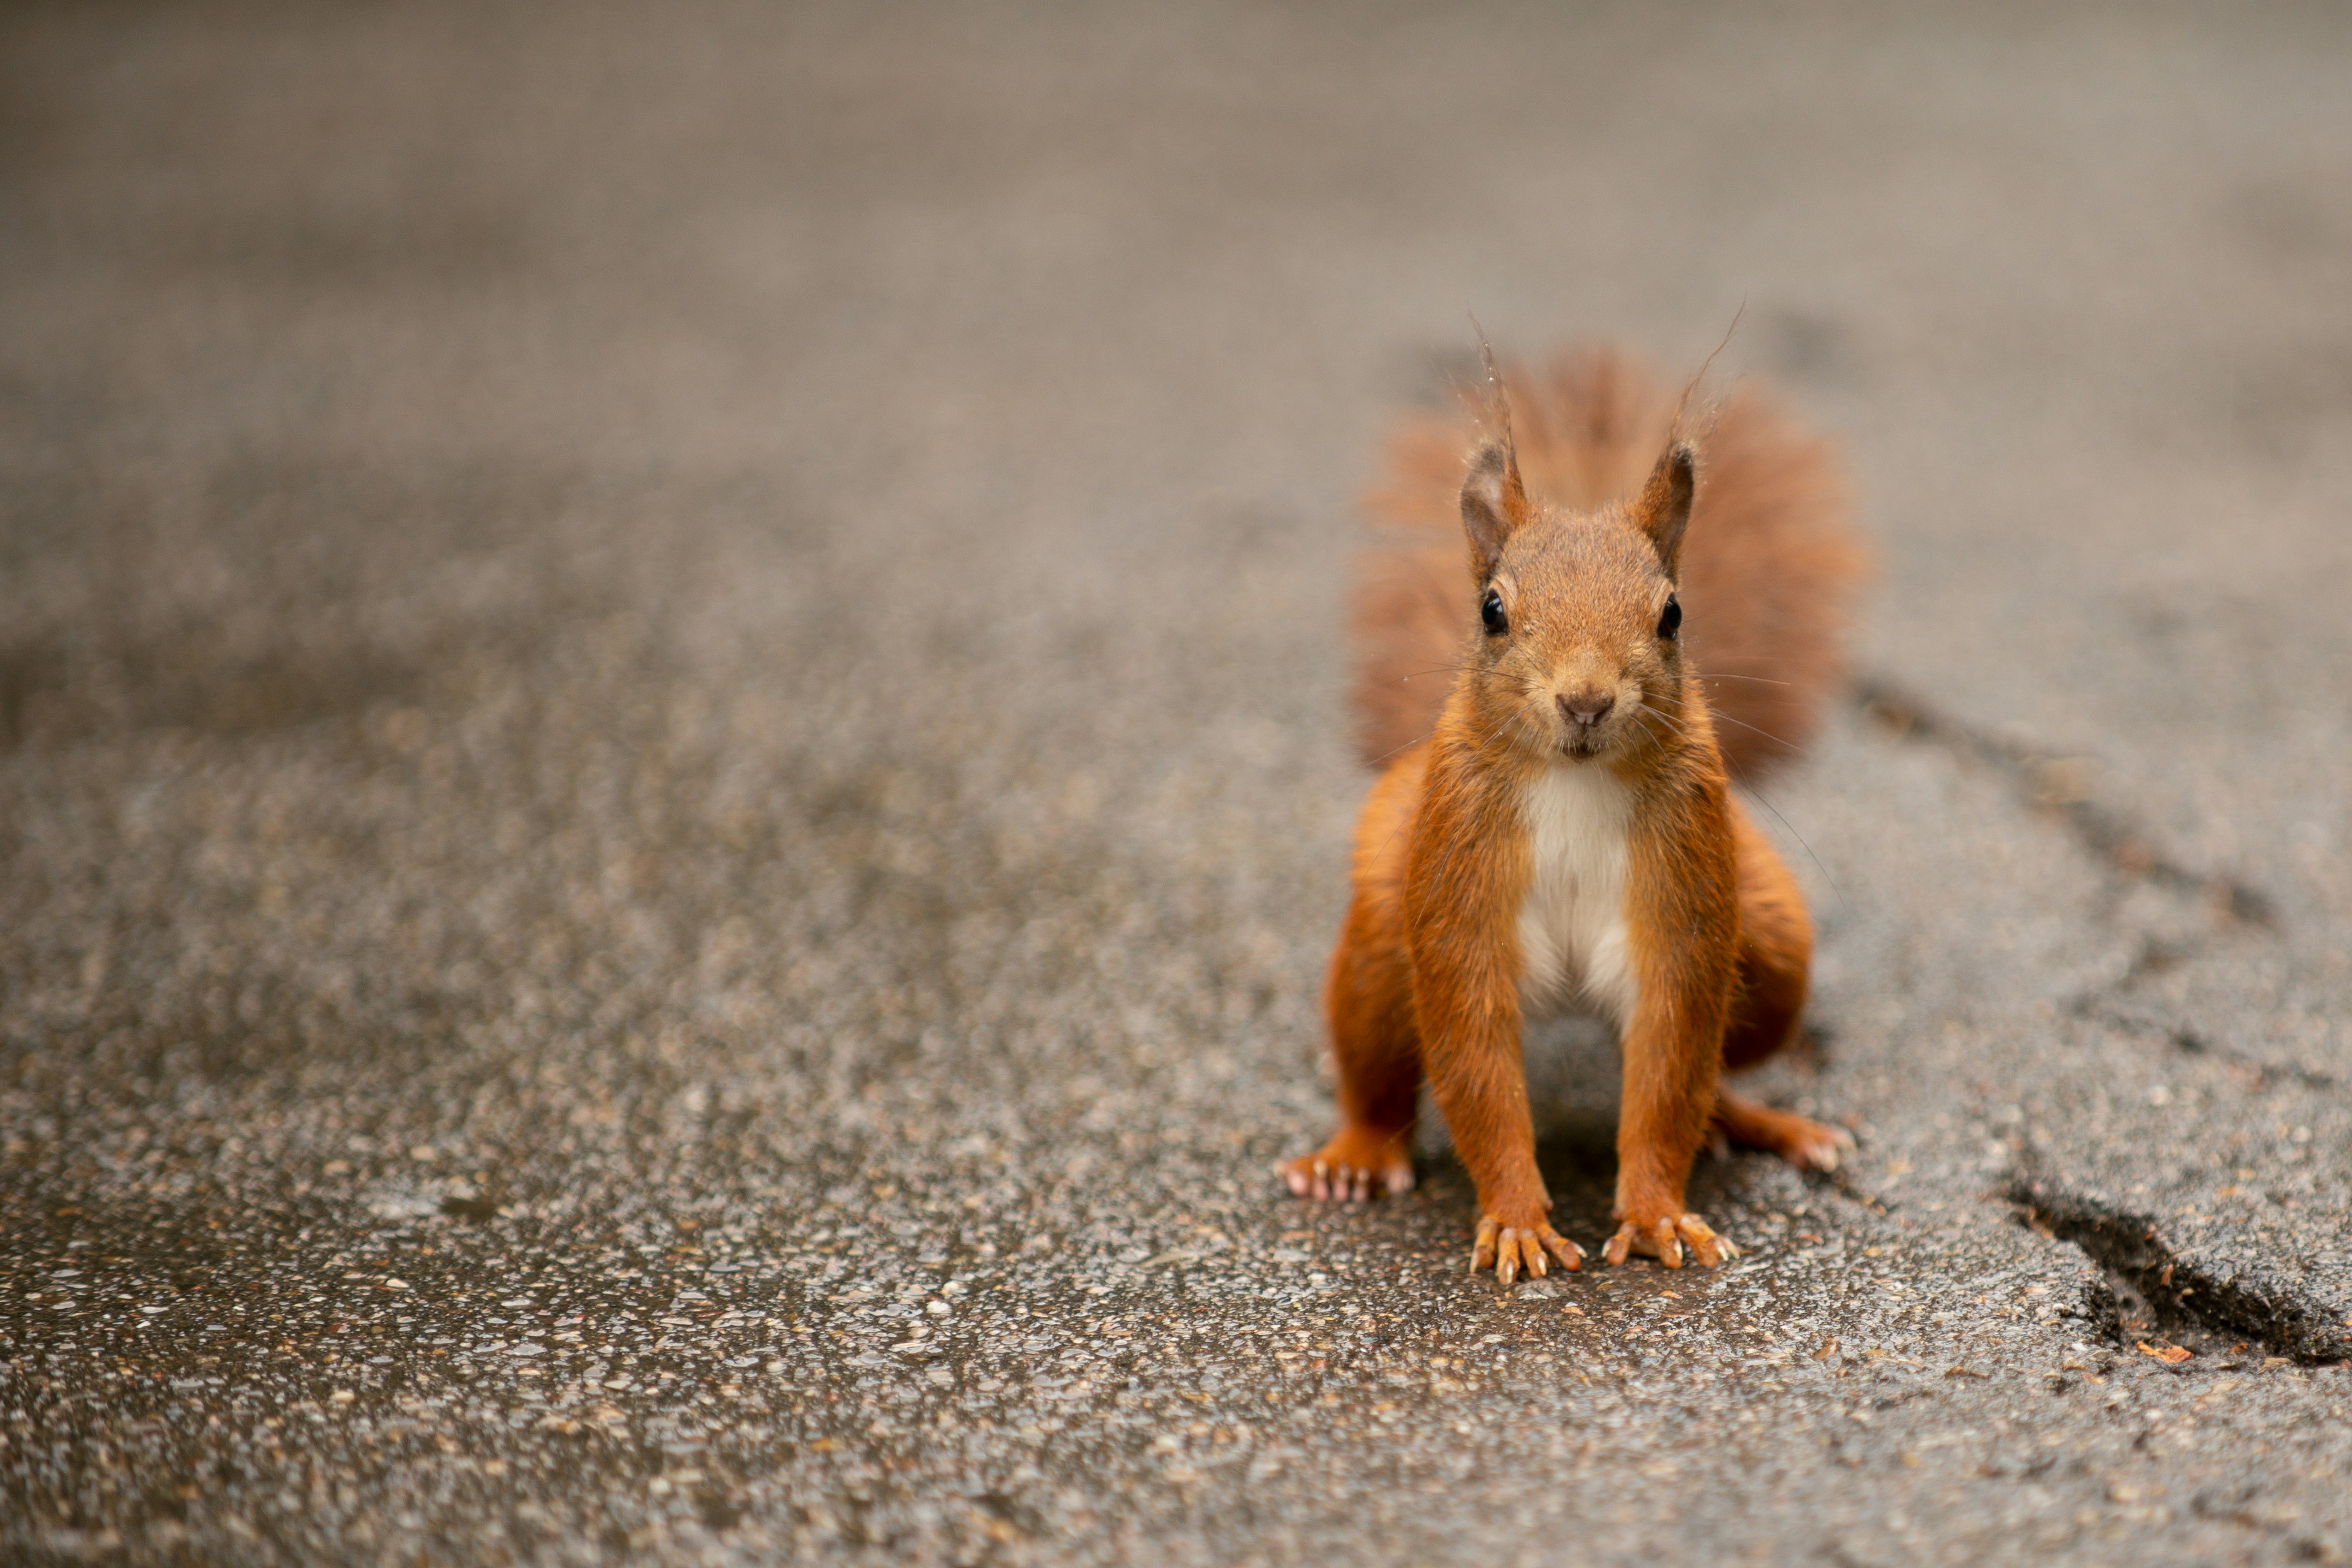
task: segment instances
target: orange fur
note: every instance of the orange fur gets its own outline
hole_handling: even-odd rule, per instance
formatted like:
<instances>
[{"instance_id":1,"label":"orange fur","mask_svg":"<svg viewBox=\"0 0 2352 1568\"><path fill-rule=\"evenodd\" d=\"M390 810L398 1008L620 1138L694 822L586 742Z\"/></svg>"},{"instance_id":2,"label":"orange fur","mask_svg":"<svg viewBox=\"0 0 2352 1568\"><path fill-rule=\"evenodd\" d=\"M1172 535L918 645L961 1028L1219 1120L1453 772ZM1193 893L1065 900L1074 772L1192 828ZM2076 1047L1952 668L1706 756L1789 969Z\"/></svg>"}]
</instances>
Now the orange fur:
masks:
<instances>
[{"instance_id":1,"label":"orange fur","mask_svg":"<svg viewBox=\"0 0 2352 1568\"><path fill-rule=\"evenodd\" d=\"M1342 1127L1323 1149L1281 1168L1301 1195L1360 1197L1408 1185L1417 1089L1424 1075L1479 1195L1475 1264L1513 1275L1578 1265L1582 1252L1549 1226L1520 1058L1523 994L1532 994L1526 921L1566 919L1573 953L1541 950L1600 1008L1618 1007L1625 1067L1613 1261L1638 1248L1677 1267L1685 1247L1710 1264L1731 1249L1683 1205L1689 1167L1710 1129L1805 1163L1833 1164L1840 1133L1722 1092L1720 1072L1766 1058L1791 1037L1806 994L1812 933L1796 882L1730 795L1727 761L1750 773L1771 759L1763 744L1719 741L1703 662L1731 648L1756 663L1769 698L1739 702L1746 714L1805 731L1838 668L1837 615L1863 562L1836 510L1838 488L1817 440L1801 437L1752 395L1727 404L1706 448L1718 466L1701 487L1696 452L1670 429L1674 413L1621 358L1601 353L1559 363L1537 396L1511 396L1464 479L1459 428L1423 422L1401 436L1386 515L1426 521L1442 462L1470 544L1472 595L1460 593L1458 542L1441 581L1433 542L1382 556L1358 610L1366 648L1359 700L1367 750L1398 749L1369 796L1356 836L1352 899L1326 985ZM1448 694L1434 713L1388 673L1440 647ZM1566 858L1545 897L1590 900L1563 916L1536 897L1538 840ZM1644 478L1636 443L1664 448Z\"/></svg>"},{"instance_id":2,"label":"orange fur","mask_svg":"<svg viewBox=\"0 0 2352 1568\"><path fill-rule=\"evenodd\" d=\"M1843 678L1843 639L1851 599L1868 572L1868 558L1847 524L1847 491L1826 441L1803 432L1759 389L1743 384L1724 401L1699 444L1704 480L1694 507L1679 591L1691 623L1688 654L1722 722L1718 744L1733 777L1749 782L1801 751L1817 727L1822 705ZM1464 453L1476 441L1477 419L1467 413L1416 415L1392 435L1386 481L1367 498L1367 510L1390 536L1360 560L1352 623L1358 652L1352 697L1360 753L1371 766L1433 731L1473 620L1462 574L1456 503ZM1655 377L1622 352L1600 347L1559 354L1531 374L1505 367L1514 444L1528 487L1556 505L1588 511L1631 492L1674 429L1676 400Z\"/></svg>"}]
</instances>

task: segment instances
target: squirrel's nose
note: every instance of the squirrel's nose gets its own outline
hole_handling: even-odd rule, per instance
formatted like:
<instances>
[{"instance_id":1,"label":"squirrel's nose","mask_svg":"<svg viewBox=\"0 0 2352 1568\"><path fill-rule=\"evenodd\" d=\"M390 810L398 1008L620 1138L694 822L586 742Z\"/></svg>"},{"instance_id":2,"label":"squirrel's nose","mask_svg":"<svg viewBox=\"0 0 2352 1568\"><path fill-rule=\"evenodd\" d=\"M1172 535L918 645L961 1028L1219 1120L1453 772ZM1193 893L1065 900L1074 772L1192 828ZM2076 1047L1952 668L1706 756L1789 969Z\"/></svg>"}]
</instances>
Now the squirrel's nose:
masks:
<instances>
[{"instance_id":1,"label":"squirrel's nose","mask_svg":"<svg viewBox=\"0 0 2352 1568\"><path fill-rule=\"evenodd\" d=\"M1564 693L1557 696L1556 700L1564 718L1573 726L1587 730L1598 724L1614 707L1614 696L1596 691L1583 691L1572 696Z\"/></svg>"}]
</instances>

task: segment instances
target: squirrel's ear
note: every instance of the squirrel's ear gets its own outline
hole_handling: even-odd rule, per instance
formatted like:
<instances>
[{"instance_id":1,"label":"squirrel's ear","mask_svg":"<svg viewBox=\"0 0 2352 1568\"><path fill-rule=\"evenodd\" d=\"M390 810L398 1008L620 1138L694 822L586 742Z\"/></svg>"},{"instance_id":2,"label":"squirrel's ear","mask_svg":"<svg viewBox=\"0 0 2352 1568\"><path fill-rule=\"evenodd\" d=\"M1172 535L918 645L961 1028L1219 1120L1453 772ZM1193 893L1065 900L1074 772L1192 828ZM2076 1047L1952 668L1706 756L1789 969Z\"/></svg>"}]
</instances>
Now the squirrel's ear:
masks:
<instances>
[{"instance_id":1,"label":"squirrel's ear","mask_svg":"<svg viewBox=\"0 0 2352 1568\"><path fill-rule=\"evenodd\" d=\"M1462 519L1472 550L1476 575L1482 582L1492 574L1506 539L1528 520L1528 505L1512 447L1506 439L1487 442L1473 457L1460 497Z\"/></svg>"},{"instance_id":2,"label":"squirrel's ear","mask_svg":"<svg viewBox=\"0 0 2352 1568\"><path fill-rule=\"evenodd\" d=\"M1696 452L1690 442L1675 438L1660 458L1633 507L1633 521L1653 542L1668 579L1677 579L1679 552L1692 510L1696 482Z\"/></svg>"}]
</instances>

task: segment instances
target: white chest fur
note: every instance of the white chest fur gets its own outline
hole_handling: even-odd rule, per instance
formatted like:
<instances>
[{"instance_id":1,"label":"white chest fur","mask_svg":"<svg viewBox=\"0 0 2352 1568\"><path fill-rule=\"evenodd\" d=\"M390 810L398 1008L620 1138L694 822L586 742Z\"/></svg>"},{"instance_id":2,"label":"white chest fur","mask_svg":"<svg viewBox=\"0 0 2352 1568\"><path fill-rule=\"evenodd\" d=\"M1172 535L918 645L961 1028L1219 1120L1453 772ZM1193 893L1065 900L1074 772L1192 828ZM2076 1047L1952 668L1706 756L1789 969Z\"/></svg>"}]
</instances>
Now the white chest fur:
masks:
<instances>
[{"instance_id":1,"label":"white chest fur","mask_svg":"<svg viewBox=\"0 0 2352 1568\"><path fill-rule=\"evenodd\" d=\"M1522 964L1519 986L1522 1009L1532 1020L1569 1011L1590 1011L1622 1027L1632 1016L1636 992L1623 915L1632 798L1626 787L1602 766L1561 764L1548 767L1524 790L1520 808L1529 840L1532 876L1517 930Z\"/></svg>"}]
</instances>

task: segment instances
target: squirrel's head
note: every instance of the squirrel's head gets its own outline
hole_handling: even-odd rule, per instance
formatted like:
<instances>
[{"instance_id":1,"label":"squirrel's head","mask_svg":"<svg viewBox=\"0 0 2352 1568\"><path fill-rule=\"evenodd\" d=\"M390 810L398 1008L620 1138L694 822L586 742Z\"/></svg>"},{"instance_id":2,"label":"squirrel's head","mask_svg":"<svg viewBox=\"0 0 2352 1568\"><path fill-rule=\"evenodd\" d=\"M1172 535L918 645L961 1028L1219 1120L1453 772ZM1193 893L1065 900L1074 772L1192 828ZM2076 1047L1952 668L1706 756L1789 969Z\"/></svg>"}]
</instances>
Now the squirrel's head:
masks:
<instances>
[{"instance_id":1,"label":"squirrel's head","mask_svg":"<svg viewBox=\"0 0 2352 1568\"><path fill-rule=\"evenodd\" d=\"M1523 752L1580 762L1625 753L1670 740L1681 729L1681 609L1675 594L1679 552L1696 492L1696 455L1687 441L1671 440L1637 498L1587 513L1570 513L1531 501L1524 489L1507 433L1474 455L1460 499L1477 588L1481 628L1470 661L1472 690L1482 731Z\"/></svg>"}]
</instances>

